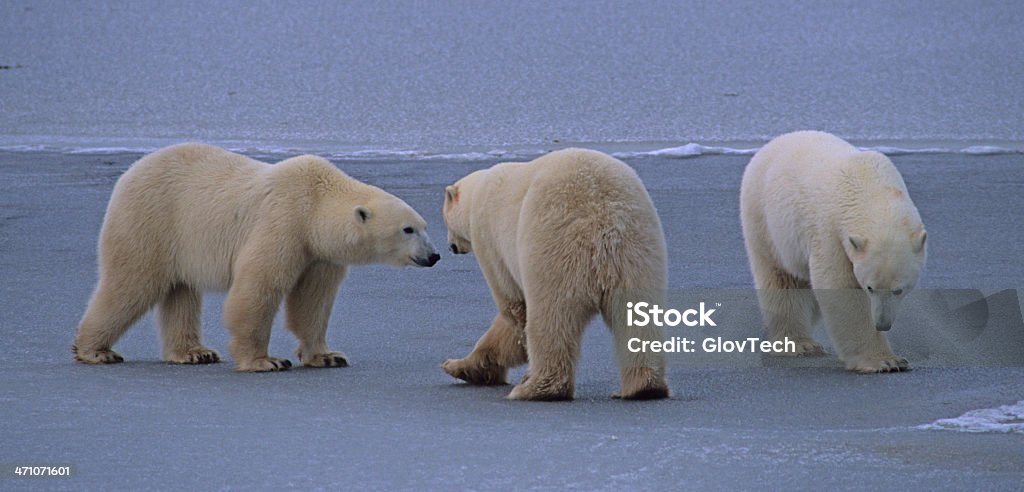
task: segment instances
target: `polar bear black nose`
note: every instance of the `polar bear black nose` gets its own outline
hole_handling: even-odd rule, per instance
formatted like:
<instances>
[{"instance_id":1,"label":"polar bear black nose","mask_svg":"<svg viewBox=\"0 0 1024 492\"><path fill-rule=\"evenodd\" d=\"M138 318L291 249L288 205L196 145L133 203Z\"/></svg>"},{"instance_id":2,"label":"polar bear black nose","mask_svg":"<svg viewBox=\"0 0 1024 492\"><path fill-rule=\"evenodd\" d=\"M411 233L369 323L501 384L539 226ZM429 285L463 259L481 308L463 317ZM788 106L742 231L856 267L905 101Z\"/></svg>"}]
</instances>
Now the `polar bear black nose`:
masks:
<instances>
[{"instance_id":1,"label":"polar bear black nose","mask_svg":"<svg viewBox=\"0 0 1024 492\"><path fill-rule=\"evenodd\" d=\"M416 265L423 267L431 267L435 264L440 260L440 255L436 253L432 253L426 257L409 257Z\"/></svg>"}]
</instances>

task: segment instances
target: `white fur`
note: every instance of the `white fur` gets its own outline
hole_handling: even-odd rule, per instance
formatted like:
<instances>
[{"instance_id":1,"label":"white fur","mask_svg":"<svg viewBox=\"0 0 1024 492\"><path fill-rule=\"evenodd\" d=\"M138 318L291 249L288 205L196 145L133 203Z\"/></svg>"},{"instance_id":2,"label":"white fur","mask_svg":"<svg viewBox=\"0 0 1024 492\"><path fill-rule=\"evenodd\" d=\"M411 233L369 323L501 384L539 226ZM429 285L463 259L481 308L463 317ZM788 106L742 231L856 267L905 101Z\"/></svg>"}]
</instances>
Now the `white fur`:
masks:
<instances>
[{"instance_id":1,"label":"white fur","mask_svg":"<svg viewBox=\"0 0 1024 492\"><path fill-rule=\"evenodd\" d=\"M882 330L890 329L900 300L915 286L926 259L925 229L899 172L887 157L877 152L862 152L840 138L822 132L806 131L787 134L772 140L755 154L745 171L741 189L741 213L745 241L769 336L774 339L788 337L797 341L800 354L819 354L822 348L810 338L810 329L819 313L824 317L827 331L848 369L864 372L882 372L909 368L907 361L894 355ZM797 289L814 289L813 296Z\"/></svg>"},{"instance_id":2,"label":"white fur","mask_svg":"<svg viewBox=\"0 0 1024 492\"><path fill-rule=\"evenodd\" d=\"M451 247L458 253L475 252L499 311L491 327L467 358L444 362L443 367L448 374L474 384L505 384L508 369L529 361L528 375L508 396L513 399L548 400L573 398L575 370L583 328L600 311L621 349L630 337L616 320L624 319L625 306L624 289L646 289L664 293L666 273L666 250L661 225L649 196L635 172L620 161L599 152L575 149L553 152L528 163L506 163L472 173L446 189L444 212ZM622 398L662 398L668 395L662 358L632 359L619 358Z\"/></svg>"},{"instance_id":3,"label":"white fur","mask_svg":"<svg viewBox=\"0 0 1024 492\"><path fill-rule=\"evenodd\" d=\"M218 362L220 356L200 343L199 312L203 290L229 290L225 305L225 324L232 334L231 351L240 371L269 371L286 369L291 362L266 355L271 325L280 303L285 300L287 326L301 342L297 353L304 365L320 367L348 365L343 354L329 350L324 337L335 294L345 274L347 265L373 263L401 265L433 263L438 258L426 234L424 220L403 201L375 187L357 182L320 157L300 156L270 165L208 145L186 144L164 148L140 159L120 178L113 191L101 233L99 248L100 279L75 338L75 359L88 363L110 363L124 360L110 348L133 323L154 305L159 304L164 359L180 363Z\"/></svg>"}]
</instances>

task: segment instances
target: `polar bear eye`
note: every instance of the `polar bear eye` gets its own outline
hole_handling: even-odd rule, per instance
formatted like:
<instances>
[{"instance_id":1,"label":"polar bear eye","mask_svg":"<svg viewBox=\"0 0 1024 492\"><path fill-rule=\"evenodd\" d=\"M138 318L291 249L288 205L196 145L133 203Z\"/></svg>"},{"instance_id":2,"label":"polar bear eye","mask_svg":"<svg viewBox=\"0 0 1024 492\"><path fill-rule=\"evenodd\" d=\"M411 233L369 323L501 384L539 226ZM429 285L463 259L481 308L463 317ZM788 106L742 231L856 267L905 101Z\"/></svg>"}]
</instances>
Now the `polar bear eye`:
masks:
<instances>
[{"instance_id":1,"label":"polar bear eye","mask_svg":"<svg viewBox=\"0 0 1024 492\"><path fill-rule=\"evenodd\" d=\"M403 234L404 233L407 234L412 234L415 232L414 228L408 226L402 229Z\"/></svg>"},{"instance_id":2,"label":"polar bear eye","mask_svg":"<svg viewBox=\"0 0 1024 492\"><path fill-rule=\"evenodd\" d=\"M899 296L903 293L903 289L901 288L897 288L896 290L895 288L892 292L894 296Z\"/></svg>"},{"instance_id":3,"label":"polar bear eye","mask_svg":"<svg viewBox=\"0 0 1024 492\"><path fill-rule=\"evenodd\" d=\"M873 287L871 286L867 286L867 288L866 288L869 293L873 293L874 291Z\"/></svg>"}]
</instances>

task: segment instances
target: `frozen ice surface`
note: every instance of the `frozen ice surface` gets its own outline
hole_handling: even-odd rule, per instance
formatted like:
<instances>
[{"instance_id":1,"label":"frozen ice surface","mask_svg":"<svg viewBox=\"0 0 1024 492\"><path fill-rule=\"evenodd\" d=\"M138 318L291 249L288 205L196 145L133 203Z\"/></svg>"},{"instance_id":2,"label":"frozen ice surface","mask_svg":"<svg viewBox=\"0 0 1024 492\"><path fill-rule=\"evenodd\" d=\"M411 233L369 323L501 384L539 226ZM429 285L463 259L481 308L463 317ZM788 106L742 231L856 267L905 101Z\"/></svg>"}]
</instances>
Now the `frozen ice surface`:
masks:
<instances>
[{"instance_id":1,"label":"frozen ice surface","mask_svg":"<svg viewBox=\"0 0 1024 492\"><path fill-rule=\"evenodd\" d=\"M510 387L472 387L455 382L437 367L445 358L465 356L493 318L494 305L473 255L446 255L433 269L353 268L338 297L328 333L330 345L349 354L352 368L315 370L298 368L279 374L238 374L230 363L193 367L162 364L153 317L140 321L116 347L129 361L101 368L71 362L70 342L96 278L96 239L114 180L138 155L84 155L0 152L0 416L0 463L75 464L76 478L41 482L0 479L0 489L330 489L487 490L576 488L587 490L784 488L789 489L881 489L895 483L912 490L1017 488L1024 478L1024 443L1019 434L929 431L917 426L1020 401L1024 392L1024 367L920 367L909 373L869 376L846 373L832 357L816 368L670 368L671 400L629 403L608 398L618 387L610 336L599 322L588 329L578 374L577 400L568 404L503 401ZM1018 287L1024 274L1019 248L1024 232L1018 211L1024 206L1024 156L965 156L946 154L895 157L929 229L930 252L921 287ZM746 156L715 155L690 158L684 167L670 157L628 160L648 186L664 226L669 253L669 284L674 287L748 288L751 284L740 232L737 193ZM440 208L444 185L491 162L339 162L346 173L396 193L422 213L436 242L445 237ZM203 308L203 340L225 355L228 338L221 321L223 295L209 294ZM273 332L270 353L288 357L297 344L279 322Z\"/></svg>"},{"instance_id":2,"label":"frozen ice surface","mask_svg":"<svg viewBox=\"0 0 1024 492\"><path fill-rule=\"evenodd\" d=\"M971 142L980 146L1024 143L1024 49L1024 11L1016 2L853 1L817 3L746 0L689 4L660 0L635 5L611 0L563 2L300 2L280 1L167 2L153 1L77 3L11 0L0 3L0 66L0 145L65 143L84 146L155 146L186 140L274 144L298 150L352 148L412 149L447 152L455 148L490 149L568 143L663 143L662 148L689 143L761 142L786 131L820 128L856 141Z\"/></svg>"}]
</instances>

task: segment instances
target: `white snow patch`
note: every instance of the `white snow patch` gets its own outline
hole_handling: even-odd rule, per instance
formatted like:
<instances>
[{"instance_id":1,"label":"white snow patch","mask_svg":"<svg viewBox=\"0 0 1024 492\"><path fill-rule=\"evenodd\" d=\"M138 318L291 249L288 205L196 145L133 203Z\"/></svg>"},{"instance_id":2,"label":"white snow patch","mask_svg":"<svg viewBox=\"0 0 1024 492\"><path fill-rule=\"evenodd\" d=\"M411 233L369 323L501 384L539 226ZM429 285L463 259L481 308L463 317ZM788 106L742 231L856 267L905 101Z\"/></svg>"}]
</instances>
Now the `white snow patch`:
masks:
<instances>
[{"instance_id":1,"label":"white snow patch","mask_svg":"<svg viewBox=\"0 0 1024 492\"><path fill-rule=\"evenodd\" d=\"M917 426L917 429L926 430L950 430L973 433L1019 433L1024 434L1024 399L1015 404L1002 406L995 408L972 410L956 418L940 419L933 423Z\"/></svg>"},{"instance_id":2,"label":"white snow patch","mask_svg":"<svg viewBox=\"0 0 1024 492\"><path fill-rule=\"evenodd\" d=\"M759 148L735 148L716 146L708 146L696 143L689 143L684 145L676 147L664 148L650 151L630 152L616 152L611 154L616 158L625 159L643 157L664 157L679 158L692 157L704 155L753 155Z\"/></svg>"},{"instance_id":3,"label":"white snow patch","mask_svg":"<svg viewBox=\"0 0 1024 492\"><path fill-rule=\"evenodd\" d=\"M1012 153L1017 153L1010 149L994 146L970 146L972 147L967 147L960 150L961 153L975 155L994 155Z\"/></svg>"}]
</instances>

